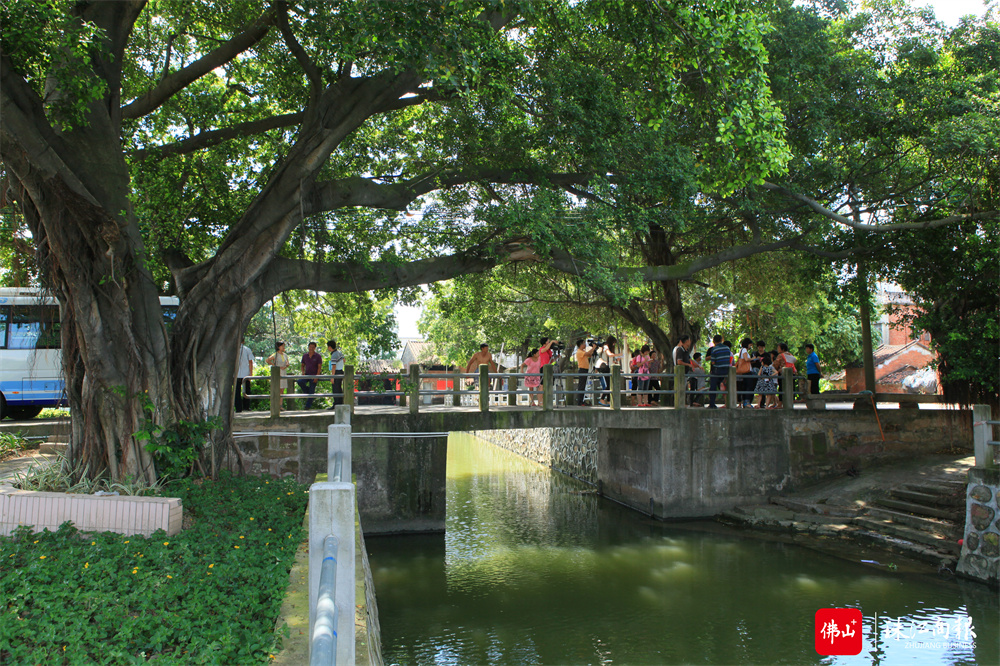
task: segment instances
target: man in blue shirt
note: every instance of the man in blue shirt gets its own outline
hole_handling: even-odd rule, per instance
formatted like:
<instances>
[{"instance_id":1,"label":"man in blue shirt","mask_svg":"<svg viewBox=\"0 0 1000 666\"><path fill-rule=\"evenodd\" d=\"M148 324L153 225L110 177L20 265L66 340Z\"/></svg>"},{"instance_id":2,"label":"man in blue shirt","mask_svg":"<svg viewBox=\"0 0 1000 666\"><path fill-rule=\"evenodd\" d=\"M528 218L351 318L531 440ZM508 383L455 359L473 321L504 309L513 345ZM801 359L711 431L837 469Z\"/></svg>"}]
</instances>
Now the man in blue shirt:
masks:
<instances>
[{"instance_id":1,"label":"man in blue shirt","mask_svg":"<svg viewBox=\"0 0 1000 666\"><path fill-rule=\"evenodd\" d=\"M723 338L720 334L713 337L713 346L708 353L712 364L709 390L710 396L710 403L708 407L713 409L717 408L716 402L717 392L720 386L727 378L732 358L731 350L723 344Z\"/></svg>"},{"instance_id":2,"label":"man in blue shirt","mask_svg":"<svg viewBox=\"0 0 1000 666\"><path fill-rule=\"evenodd\" d=\"M806 360L806 371L810 386L810 393L816 395L820 393L819 385L819 381L821 377L821 365L817 355L814 350L814 345L807 342L804 346L808 353Z\"/></svg>"}]
</instances>

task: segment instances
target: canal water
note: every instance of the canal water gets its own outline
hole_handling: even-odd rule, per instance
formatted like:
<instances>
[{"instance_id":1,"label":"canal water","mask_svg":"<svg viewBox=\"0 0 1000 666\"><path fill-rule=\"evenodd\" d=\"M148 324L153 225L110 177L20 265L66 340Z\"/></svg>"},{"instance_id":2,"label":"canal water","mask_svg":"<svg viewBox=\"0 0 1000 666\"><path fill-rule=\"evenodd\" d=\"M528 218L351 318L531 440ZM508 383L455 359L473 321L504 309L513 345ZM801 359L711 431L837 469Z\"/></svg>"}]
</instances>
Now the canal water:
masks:
<instances>
[{"instance_id":1,"label":"canal water","mask_svg":"<svg viewBox=\"0 0 1000 666\"><path fill-rule=\"evenodd\" d=\"M592 494L590 487L467 435L455 434L449 439L446 534L367 539L379 607L384 655L386 664L814 664L1000 664L998 594L982 585L867 565L794 544L770 541L712 528L656 522ZM862 611L862 652L853 656L822 656L817 653L815 613L821 608L854 608Z\"/></svg>"}]
</instances>

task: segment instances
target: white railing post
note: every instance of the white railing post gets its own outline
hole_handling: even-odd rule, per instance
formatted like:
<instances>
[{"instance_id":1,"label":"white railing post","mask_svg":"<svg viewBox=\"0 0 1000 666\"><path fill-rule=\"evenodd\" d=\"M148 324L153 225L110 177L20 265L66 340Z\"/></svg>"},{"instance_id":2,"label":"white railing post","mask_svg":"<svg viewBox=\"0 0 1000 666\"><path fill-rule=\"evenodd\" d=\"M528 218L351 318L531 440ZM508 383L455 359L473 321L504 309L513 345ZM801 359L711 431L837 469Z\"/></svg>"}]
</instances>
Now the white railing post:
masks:
<instances>
[{"instance_id":1,"label":"white railing post","mask_svg":"<svg viewBox=\"0 0 1000 666\"><path fill-rule=\"evenodd\" d=\"M339 542L336 557L336 597L337 617L336 664L353 664L355 660L355 498L355 489L352 483L323 482L311 484L309 494L309 626L310 652L316 628L317 604L319 597L319 585L324 557L324 543L331 534L337 536Z\"/></svg>"},{"instance_id":2,"label":"white railing post","mask_svg":"<svg viewBox=\"0 0 1000 666\"><path fill-rule=\"evenodd\" d=\"M987 405L978 405L972 405L973 434L974 444L975 466L981 468L991 468L996 466L994 454L990 447L990 443L993 427L989 422L991 418L991 408Z\"/></svg>"},{"instance_id":3,"label":"white railing post","mask_svg":"<svg viewBox=\"0 0 1000 666\"><path fill-rule=\"evenodd\" d=\"M343 425L351 425L351 406L342 404L335 406L335 423Z\"/></svg>"},{"instance_id":4,"label":"white railing post","mask_svg":"<svg viewBox=\"0 0 1000 666\"><path fill-rule=\"evenodd\" d=\"M351 481L351 426L346 424L330 424L328 428L328 449L327 480L331 482ZM336 477L339 470L339 478Z\"/></svg>"}]
</instances>

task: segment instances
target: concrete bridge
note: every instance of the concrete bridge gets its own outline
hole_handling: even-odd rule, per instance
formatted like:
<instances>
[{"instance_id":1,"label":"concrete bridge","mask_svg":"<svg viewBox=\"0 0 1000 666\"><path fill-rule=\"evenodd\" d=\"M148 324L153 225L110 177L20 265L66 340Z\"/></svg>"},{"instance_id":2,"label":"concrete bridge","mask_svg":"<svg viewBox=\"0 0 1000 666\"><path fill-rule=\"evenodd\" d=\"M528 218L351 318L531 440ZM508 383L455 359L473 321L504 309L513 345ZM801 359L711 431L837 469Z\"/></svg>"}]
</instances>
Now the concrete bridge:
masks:
<instances>
[{"instance_id":1,"label":"concrete bridge","mask_svg":"<svg viewBox=\"0 0 1000 666\"><path fill-rule=\"evenodd\" d=\"M760 501L771 495L883 461L950 448L972 449L972 412L962 409L898 409L776 410L637 408L616 409L577 407L547 409L495 406L489 408L422 405L418 411L396 406L359 406L353 410L353 468L357 479L358 499L366 534L444 530L447 433L502 431L510 434L496 443L592 483L602 494L657 517L666 519L711 516L736 504ZM299 433L324 433L335 417L332 411L286 412L274 419L266 413L237 414L234 425L243 466L254 473L293 474L307 484L326 469L326 439L303 436Z\"/></svg>"}]
</instances>

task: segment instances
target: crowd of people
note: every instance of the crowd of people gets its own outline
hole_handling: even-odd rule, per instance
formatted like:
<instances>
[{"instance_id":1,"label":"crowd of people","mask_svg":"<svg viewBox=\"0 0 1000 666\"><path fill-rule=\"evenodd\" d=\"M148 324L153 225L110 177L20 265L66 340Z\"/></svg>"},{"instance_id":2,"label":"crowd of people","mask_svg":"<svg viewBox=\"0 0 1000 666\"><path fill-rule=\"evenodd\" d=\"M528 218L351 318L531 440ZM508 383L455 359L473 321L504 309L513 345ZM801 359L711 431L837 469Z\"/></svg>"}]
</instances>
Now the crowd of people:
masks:
<instances>
[{"instance_id":1,"label":"crowd of people","mask_svg":"<svg viewBox=\"0 0 1000 666\"><path fill-rule=\"evenodd\" d=\"M610 406L611 367L619 365L628 376L628 401L635 406L658 406L664 398L660 375L671 373L674 366L683 367L686 376L688 405L696 407L718 408L719 396L727 393L730 367L735 367L737 376L737 400L733 408L781 408L782 372L787 367L797 374L799 359L790 352L788 344L783 342L768 351L766 341L742 338L738 350L720 335L715 335L706 352L693 352L693 339L683 334L668 355L646 343L626 357L614 335L603 339L583 338L576 340L572 353L577 375L575 386L568 385L573 404L586 405L587 383L593 379L592 404ZM542 338L538 347L532 348L518 369L526 373L524 385L528 392L530 406L540 406L541 400L542 368L558 357L566 347L556 339ZM319 376L324 364L315 342L311 342L300 360L298 386L301 394L315 395L318 381L309 376ZM238 413L249 408L248 397L249 381L253 374L254 355L246 345L242 345L238 357L235 409ZM331 389L333 394L342 394L345 358L334 339L327 342L327 374L333 377ZM805 343L804 367L810 386L810 393L818 394L822 368L813 344ZM265 360L268 365L277 367L282 378L280 391L284 395L291 362L283 341L275 343L275 352ZM468 374L481 365L487 365L494 373L498 368L487 343L483 343L465 366ZM311 409L314 399L310 397L305 400L305 409ZM333 398L336 405L344 403L341 396Z\"/></svg>"},{"instance_id":2,"label":"crowd of people","mask_svg":"<svg viewBox=\"0 0 1000 666\"><path fill-rule=\"evenodd\" d=\"M577 339L572 355L578 375L572 402L585 406L587 384L592 374L597 374L596 405L610 405L610 375L612 366L619 365L629 374L628 393L634 406L658 406L664 394L659 375L669 373L674 366L684 367L686 376L688 401L692 407L719 408L719 396L726 394L730 368L735 366L737 377L737 400L734 408L781 408L782 372L787 367L796 375L799 359L790 352L788 344L783 342L768 351L766 341L743 338L738 349L720 335L715 335L704 355L700 352L692 353L693 339L684 334L669 354L671 366L666 362L667 355L645 343L624 359L617 338L610 336L605 340ZM540 405L542 368L553 361L553 354L564 347L559 341L542 338L540 346L531 349L518 369L527 374L523 385L529 392L529 406ZM812 343L806 343L804 365L811 393L818 394L821 365ZM466 373L483 363L497 369L488 345L484 343L466 366Z\"/></svg>"},{"instance_id":3,"label":"crowd of people","mask_svg":"<svg viewBox=\"0 0 1000 666\"><path fill-rule=\"evenodd\" d=\"M253 375L254 356L252 350L243 343L239 353L236 376L236 389L234 393L235 412L241 412L249 408L249 382ZM319 379L309 379L308 376L319 376L323 365L323 357L317 350L317 342L308 342L307 349L300 359L299 375L304 378L295 380L302 394L315 395ZM327 374L334 377L332 381L332 394L342 394L345 359L343 352L339 350L336 340L330 340L326 342L327 350ZM281 376L280 393L284 394L287 388L285 379L289 374L288 370L292 362L286 351L286 343L278 340L275 344L275 352L266 359L267 365L277 367ZM315 399L306 398L305 408L310 409ZM334 404L343 404L343 397L334 397Z\"/></svg>"}]
</instances>

